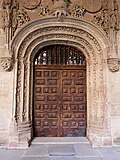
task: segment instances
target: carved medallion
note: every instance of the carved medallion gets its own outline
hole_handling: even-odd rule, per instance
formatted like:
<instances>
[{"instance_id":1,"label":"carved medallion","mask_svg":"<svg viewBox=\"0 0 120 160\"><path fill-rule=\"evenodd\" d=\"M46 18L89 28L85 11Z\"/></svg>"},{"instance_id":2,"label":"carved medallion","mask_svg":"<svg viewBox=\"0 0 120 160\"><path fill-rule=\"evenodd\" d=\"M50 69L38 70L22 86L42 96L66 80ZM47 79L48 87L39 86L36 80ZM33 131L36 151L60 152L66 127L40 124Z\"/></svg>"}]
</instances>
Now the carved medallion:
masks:
<instances>
[{"instance_id":1,"label":"carved medallion","mask_svg":"<svg viewBox=\"0 0 120 160\"><path fill-rule=\"evenodd\" d=\"M99 11L101 9L102 5L102 4L101 0L84 0L83 4L88 12L94 13Z\"/></svg>"},{"instance_id":2,"label":"carved medallion","mask_svg":"<svg viewBox=\"0 0 120 160\"><path fill-rule=\"evenodd\" d=\"M37 8L41 1L42 0L22 0L22 4L24 8L31 10Z\"/></svg>"}]
</instances>

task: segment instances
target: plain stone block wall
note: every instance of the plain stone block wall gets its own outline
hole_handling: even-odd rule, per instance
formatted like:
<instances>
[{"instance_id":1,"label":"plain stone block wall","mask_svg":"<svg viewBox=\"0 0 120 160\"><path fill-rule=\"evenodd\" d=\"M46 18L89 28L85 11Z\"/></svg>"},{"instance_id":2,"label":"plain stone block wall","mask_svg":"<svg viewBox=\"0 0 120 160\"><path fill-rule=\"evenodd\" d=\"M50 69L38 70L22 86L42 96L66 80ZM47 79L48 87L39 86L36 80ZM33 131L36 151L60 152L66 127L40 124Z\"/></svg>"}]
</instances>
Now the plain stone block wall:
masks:
<instances>
[{"instance_id":1,"label":"plain stone block wall","mask_svg":"<svg viewBox=\"0 0 120 160\"><path fill-rule=\"evenodd\" d=\"M110 73L110 84L111 98L110 102L111 108L110 107L111 115L111 133L113 140L113 144L116 145L120 145L120 71L119 71L115 73ZM118 38L118 54L120 60L120 31L119 31L117 36ZM120 7L120 1L118 1L119 5ZM120 63L119 66L120 68ZM120 13L120 10L119 11Z\"/></svg>"},{"instance_id":2,"label":"plain stone block wall","mask_svg":"<svg viewBox=\"0 0 120 160\"><path fill-rule=\"evenodd\" d=\"M12 112L13 96L13 74L12 72L8 73L4 73L6 72L1 69L0 70L0 145L3 145L4 141L7 141L8 137L8 132L9 130L12 117Z\"/></svg>"}]
</instances>

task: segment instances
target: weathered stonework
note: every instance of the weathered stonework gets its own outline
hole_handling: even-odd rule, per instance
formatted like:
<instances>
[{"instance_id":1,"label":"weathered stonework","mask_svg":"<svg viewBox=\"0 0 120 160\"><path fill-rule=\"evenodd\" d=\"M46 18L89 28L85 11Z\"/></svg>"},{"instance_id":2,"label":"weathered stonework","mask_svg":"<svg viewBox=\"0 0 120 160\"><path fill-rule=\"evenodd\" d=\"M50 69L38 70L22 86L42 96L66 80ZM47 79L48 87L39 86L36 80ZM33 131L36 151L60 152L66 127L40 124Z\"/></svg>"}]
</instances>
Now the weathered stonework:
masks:
<instances>
[{"instance_id":1,"label":"weathered stonework","mask_svg":"<svg viewBox=\"0 0 120 160\"><path fill-rule=\"evenodd\" d=\"M73 46L82 51L86 58L87 64L87 135L93 146L104 146L119 145L120 133L119 125L114 125L114 123L119 123L120 117L119 111L120 103L119 90L120 78L119 67L120 54L119 50L120 46L118 35L120 34L119 27L119 3L115 0L98 0L91 9L89 5L89 1L77 0L72 1L68 0L52 0L48 2L47 0L27 1L22 0L20 1L14 0L9 2L4 1L1 8L3 20L3 29L0 35L1 39L6 36L6 41L0 47L0 55L1 65L0 72L2 73L3 79L7 78L8 82L8 88L10 88L10 92L3 101L0 98L1 106L4 105L11 94L10 102L6 107L10 114L9 116L5 115L8 120L8 127L0 126L0 131L1 135L6 134L6 139L4 136L0 136L0 141L1 145L6 143L8 147L13 147L18 148L28 147L33 137L33 128L32 124L33 120L32 112L33 104L33 61L37 52L43 47L54 44L63 44ZM0 93L4 96L4 86L5 84L1 83ZM10 83L7 77L7 74L13 74ZM9 52L3 52L7 48ZM1 129L5 128L4 134ZM2 82L1 78L0 82Z\"/></svg>"}]
</instances>

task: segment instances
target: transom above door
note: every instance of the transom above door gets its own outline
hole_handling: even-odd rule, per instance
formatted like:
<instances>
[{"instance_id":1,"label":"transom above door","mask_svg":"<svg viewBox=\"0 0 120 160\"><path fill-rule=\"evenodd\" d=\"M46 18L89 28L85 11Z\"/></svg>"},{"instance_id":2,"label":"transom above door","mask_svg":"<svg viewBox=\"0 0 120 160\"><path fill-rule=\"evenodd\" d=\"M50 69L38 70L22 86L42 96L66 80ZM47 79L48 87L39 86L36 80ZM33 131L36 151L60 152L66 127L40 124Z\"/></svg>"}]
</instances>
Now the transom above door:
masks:
<instances>
[{"instance_id":1,"label":"transom above door","mask_svg":"<svg viewBox=\"0 0 120 160\"><path fill-rule=\"evenodd\" d=\"M34 63L35 64L34 69L34 136L54 137L58 137L73 136L73 137L80 136L85 136L86 132L86 71L85 58L83 54L79 51L73 47L66 46L62 45L52 45L54 46L49 46L40 50L40 52L36 55Z\"/></svg>"}]
</instances>

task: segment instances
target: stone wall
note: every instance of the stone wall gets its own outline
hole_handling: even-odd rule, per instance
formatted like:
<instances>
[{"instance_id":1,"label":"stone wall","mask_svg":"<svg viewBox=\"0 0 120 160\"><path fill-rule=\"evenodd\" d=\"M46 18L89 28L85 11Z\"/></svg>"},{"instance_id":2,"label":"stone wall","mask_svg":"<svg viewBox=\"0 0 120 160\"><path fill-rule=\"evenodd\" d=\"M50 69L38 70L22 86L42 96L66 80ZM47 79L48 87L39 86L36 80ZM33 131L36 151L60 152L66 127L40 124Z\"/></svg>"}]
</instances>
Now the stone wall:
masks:
<instances>
[{"instance_id":1,"label":"stone wall","mask_svg":"<svg viewBox=\"0 0 120 160\"><path fill-rule=\"evenodd\" d=\"M9 133L10 125L12 118L12 111L13 95L13 72L5 72L1 66L0 64L0 146L5 146L7 143ZM4 57L5 52L6 40L6 36L2 28L2 23L0 22L0 59L3 55ZM2 3L0 0L0 19L1 21L1 13Z\"/></svg>"},{"instance_id":2,"label":"stone wall","mask_svg":"<svg viewBox=\"0 0 120 160\"><path fill-rule=\"evenodd\" d=\"M113 143L114 145L118 145L119 144L120 146L120 71L119 71L115 73L111 73L111 72L109 73L110 93L110 98L111 96L109 103L110 101L109 105L111 106L111 134L113 139ZM118 37L118 53L120 59L120 32L119 30ZM120 65L119 66L120 68Z\"/></svg>"},{"instance_id":3,"label":"stone wall","mask_svg":"<svg viewBox=\"0 0 120 160\"><path fill-rule=\"evenodd\" d=\"M111 120L111 132L113 143L113 145L120 145L120 71L119 71L115 73L113 73L109 72L109 83L110 89L109 96L110 94L109 105L111 106L110 110L111 116L110 122ZM120 30L119 30L117 34L118 43L117 41L118 48L118 52L119 62L120 60ZM120 0L118 0L119 11L119 15L118 15L120 19ZM120 61L119 63L119 68L120 66ZM120 29L120 24L119 23L119 27Z\"/></svg>"}]
</instances>

